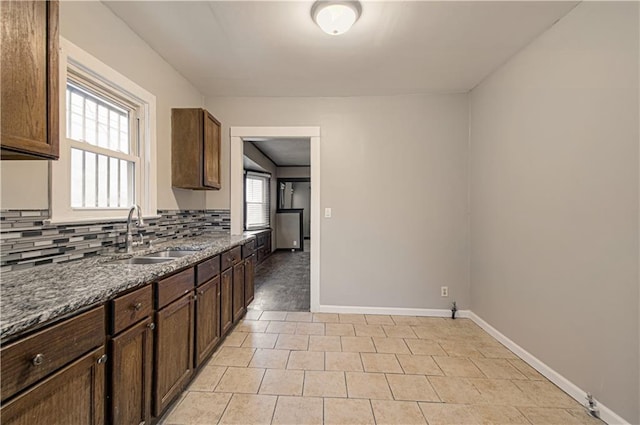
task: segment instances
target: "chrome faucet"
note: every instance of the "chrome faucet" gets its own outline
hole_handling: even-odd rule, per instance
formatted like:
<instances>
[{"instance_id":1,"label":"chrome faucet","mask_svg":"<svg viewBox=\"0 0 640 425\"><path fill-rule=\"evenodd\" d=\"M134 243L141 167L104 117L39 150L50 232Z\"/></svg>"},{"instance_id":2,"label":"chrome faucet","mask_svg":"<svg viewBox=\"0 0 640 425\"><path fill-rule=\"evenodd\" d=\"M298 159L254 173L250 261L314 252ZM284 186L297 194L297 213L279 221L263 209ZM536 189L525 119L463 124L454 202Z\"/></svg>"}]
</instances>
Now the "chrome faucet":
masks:
<instances>
[{"instance_id":1,"label":"chrome faucet","mask_svg":"<svg viewBox=\"0 0 640 425\"><path fill-rule=\"evenodd\" d=\"M142 217L141 209L139 205L133 205L130 209L128 214L126 232L125 251L130 254L133 250L133 247L139 245L143 244L143 237L144 236L140 235L140 243L133 243L133 237L131 231L131 224L134 212L138 213L137 214L137 220L135 225L139 228L145 224Z\"/></svg>"}]
</instances>

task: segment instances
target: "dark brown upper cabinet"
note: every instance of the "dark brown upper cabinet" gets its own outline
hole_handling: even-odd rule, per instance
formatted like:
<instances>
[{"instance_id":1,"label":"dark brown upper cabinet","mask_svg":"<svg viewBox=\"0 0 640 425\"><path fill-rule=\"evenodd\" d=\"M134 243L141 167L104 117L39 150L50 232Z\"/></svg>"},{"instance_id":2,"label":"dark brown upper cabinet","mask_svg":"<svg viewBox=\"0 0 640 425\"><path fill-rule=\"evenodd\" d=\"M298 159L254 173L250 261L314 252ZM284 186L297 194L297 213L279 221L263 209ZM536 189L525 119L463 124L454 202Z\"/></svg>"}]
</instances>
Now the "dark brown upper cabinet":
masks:
<instances>
[{"instance_id":1,"label":"dark brown upper cabinet","mask_svg":"<svg viewBox=\"0 0 640 425\"><path fill-rule=\"evenodd\" d=\"M0 38L0 53L1 57L0 80L1 87L0 106L2 113L0 121L0 159L57 159L59 155L59 106L58 51L59 36L58 31L58 1L9 0L0 2L0 13L2 26Z\"/></svg>"},{"instance_id":2,"label":"dark brown upper cabinet","mask_svg":"<svg viewBox=\"0 0 640 425\"><path fill-rule=\"evenodd\" d=\"M220 175L221 123L204 109L196 108L188 109L172 109L172 186L175 188L201 190L217 190L221 188Z\"/></svg>"}]
</instances>

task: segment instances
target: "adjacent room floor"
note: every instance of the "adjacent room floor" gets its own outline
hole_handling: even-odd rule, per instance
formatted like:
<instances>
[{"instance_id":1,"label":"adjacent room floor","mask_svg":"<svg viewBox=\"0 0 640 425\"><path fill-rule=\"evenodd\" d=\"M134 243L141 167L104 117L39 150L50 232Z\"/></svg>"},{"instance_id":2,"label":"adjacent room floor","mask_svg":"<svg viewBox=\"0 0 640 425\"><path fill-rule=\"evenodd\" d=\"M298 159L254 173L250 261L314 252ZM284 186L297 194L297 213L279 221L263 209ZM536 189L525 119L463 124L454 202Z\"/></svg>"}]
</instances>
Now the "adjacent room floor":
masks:
<instances>
[{"instance_id":1,"label":"adjacent room floor","mask_svg":"<svg viewBox=\"0 0 640 425\"><path fill-rule=\"evenodd\" d=\"M256 267L255 278L255 297L253 302L249 305L249 309L277 311L310 311L310 255L308 249L304 251L276 251Z\"/></svg>"},{"instance_id":2,"label":"adjacent room floor","mask_svg":"<svg viewBox=\"0 0 640 425\"><path fill-rule=\"evenodd\" d=\"M165 425L215 424L219 423L250 424L428 424L604 424L586 414L586 409L513 354L470 320L402 316L330 314L250 310L244 320L238 324L166 417Z\"/></svg>"}]
</instances>

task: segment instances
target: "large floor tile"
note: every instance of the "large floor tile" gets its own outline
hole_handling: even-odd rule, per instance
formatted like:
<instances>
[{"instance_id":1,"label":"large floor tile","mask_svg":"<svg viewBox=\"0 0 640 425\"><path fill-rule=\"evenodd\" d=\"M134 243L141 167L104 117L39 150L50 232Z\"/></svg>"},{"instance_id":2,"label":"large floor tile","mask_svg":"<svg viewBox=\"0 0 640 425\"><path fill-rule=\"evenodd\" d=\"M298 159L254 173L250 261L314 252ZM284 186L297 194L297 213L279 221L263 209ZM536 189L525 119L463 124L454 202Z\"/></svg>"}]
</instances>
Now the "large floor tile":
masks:
<instances>
[{"instance_id":1,"label":"large floor tile","mask_svg":"<svg viewBox=\"0 0 640 425\"><path fill-rule=\"evenodd\" d=\"M342 399L326 398L324 401L324 423L328 425L374 425L375 423L370 401L368 400Z\"/></svg>"},{"instance_id":2,"label":"large floor tile","mask_svg":"<svg viewBox=\"0 0 640 425\"><path fill-rule=\"evenodd\" d=\"M295 396L302 396L304 377L304 372L296 370L272 369L265 370L266 371L259 390L259 394L261 394Z\"/></svg>"},{"instance_id":3,"label":"large floor tile","mask_svg":"<svg viewBox=\"0 0 640 425\"><path fill-rule=\"evenodd\" d=\"M339 323L339 315L336 313L313 313L313 322L328 323Z\"/></svg>"},{"instance_id":4,"label":"large floor tile","mask_svg":"<svg viewBox=\"0 0 640 425\"><path fill-rule=\"evenodd\" d=\"M245 368L229 367L216 387L214 392L235 393L249 393L253 394L257 393L266 369L250 368Z\"/></svg>"},{"instance_id":5,"label":"large floor tile","mask_svg":"<svg viewBox=\"0 0 640 425\"><path fill-rule=\"evenodd\" d=\"M339 336L323 336L311 335L309 341L309 351L315 351L332 352L341 351L341 340Z\"/></svg>"},{"instance_id":6,"label":"large floor tile","mask_svg":"<svg viewBox=\"0 0 640 425\"><path fill-rule=\"evenodd\" d=\"M391 317L392 316L386 315L365 315L365 319L368 325L395 325L395 323Z\"/></svg>"},{"instance_id":7,"label":"large floor tile","mask_svg":"<svg viewBox=\"0 0 640 425\"><path fill-rule=\"evenodd\" d=\"M359 353L331 352L327 352L325 355L325 367L327 371L364 371L362 361Z\"/></svg>"},{"instance_id":8,"label":"large floor tile","mask_svg":"<svg viewBox=\"0 0 640 425\"><path fill-rule=\"evenodd\" d=\"M430 376L428 378L440 399L446 403L471 404L482 403L484 400L478 390L465 378Z\"/></svg>"},{"instance_id":9,"label":"large floor tile","mask_svg":"<svg viewBox=\"0 0 640 425\"><path fill-rule=\"evenodd\" d=\"M581 409L581 414L577 415L571 414L568 410L559 408L527 407L522 407L518 409L529 421L533 425L556 425L560 424L565 425L584 425L592 423L597 424L604 424L604 423L595 418L588 416L584 409Z\"/></svg>"},{"instance_id":10,"label":"large floor tile","mask_svg":"<svg viewBox=\"0 0 640 425\"><path fill-rule=\"evenodd\" d=\"M523 374L506 359L473 358L472 361L488 378L497 379L528 379Z\"/></svg>"},{"instance_id":11,"label":"large floor tile","mask_svg":"<svg viewBox=\"0 0 640 425\"><path fill-rule=\"evenodd\" d=\"M374 353L376 352L375 347L372 341L371 337L359 337L341 336L342 350L344 352L369 352Z\"/></svg>"},{"instance_id":12,"label":"large floor tile","mask_svg":"<svg viewBox=\"0 0 640 425\"><path fill-rule=\"evenodd\" d=\"M296 335L280 334L276 343L276 349L299 350L308 350L309 335Z\"/></svg>"},{"instance_id":13,"label":"large floor tile","mask_svg":"<svg viewBox=\"0 0 640 425\"><path fill-rule=\"evenodd\" d=\"M519 410L513 407L509 406L479 405L473 407L472 412L474 416L481 425L530 425L530 422L521 414Z\"/></svg>"},{"instance_id":14,"label":"large floor tile","mask_svg":"<svg viewBox=\"0 0 640 425\"><path fill-rule=\"evenodd\" d=\"M430 383L424 375L407 375L387 374L386 377L395 400L417 401L436 402L440 402L440 400Z\"/></svg>"},{"instance_id":15,"label":"large floor tile","mask_svg":"<svg viewBox=\"0 0 640 425\"><path fill-rule=\"evenodd\" d=\"M247 336L242 345L242 347L263 348L274 348L278 335L269 333L248 333Z\"/></svg>"},{"instance_id":16,"label":"large floor tile","mask_svg":"<svg viewBox=\"0 0 640 425\"><path fill-rule=\"evenodd\" d=\"M462 404L440 403L418 403L429 425L480 425L479 423L472 413L473 406Z\"/></svg>"},{"instance_id":17,"label":"large floor tile","mask_svg":"<svg viewBox=\"0 0 640 425\"><path fill-rule=\"evenodd\" d=\"M257 349L248 367L257 368L262 368L285 369L289 355L289 350L271 349Z\"/></svg>"},{"instance_id":18,"label":"large floor tile","mask_svg":"<svg viewBox=\"0 0 640 425\"><path fill-rule=\"evenodd\" d=\"M356 324L353 325L355 330L356 336L381 337L387 337L380 325Z\"/></svg>"},{"instance_id":19,"label":"large floor tile","mask_svg":"<svg viewBox=\"0 0 640 425\"><path fill-rule=\"evenodd\" d=\"M419 424L425 424L427 423L417 403L408 401L373 400L370 401L373 409L375 419L377 425L391 425L404 424L408 425Z\"/></svg>"},{"instance_id":20,"label":"large floor tile","mask_svg":"<svg viewBox=\"0 0 640 425\"><path fill-rule=\"evenodd\" d=\"M535 403L538 407L575 408L579 406L577 402L549 381L520 381L514 380L513 383L522 390L525 395Z\"/></svg>"},{"instance_id":21,"label":"large floor tile","mask_svg":"<svg viewBox=\"0 0 640 425\"><path fill-rule=\"evenodd\" d=\"M446 376L463 377L484 378L485 376L478 367L467 358L445 357L433 356L434 360L442 370Z\"/></svg>"},{"instance_id":22,"label":"large floor tile","mask_svg":"<svg viewBox=\"0 0 640 425\"><path fill-rule=\"evenodd\" d=\"M295 322L311 322L313 317L311 312L289 312L286 317L285 319L286 321Z\"/></svg>"},{"instance_id":23,"label":"large floor tile","mask_svg":"<svg viewBox=\"0 0 640 425\"><path fill-rule=\"evenodd\" d=\"M443 356L447 356L447 354L437 342L429 340L415 339L406 339L405 341L410 350L412 354L417 355Z\"/></svg>"},{"instance_id":24,"label":"large floor tile","mask_svg":"<svg viewBox=\"0 0 640 425\"><path fill-rule=\"evenodd\" d=\"M279 321L284 321L287 315L287 312L283 311L266 311L261 314L259 321L260 320Z\"/></svg>"},{"instance_id":25,"label":"large floor tile","mask_svg":"<svg viewBox=\"0 0 640 425\"><path fill-rule=\"evenodd\" d=\"M324 335L325 331L325 327L324 323L315 323L297 322L295 334L300 335Z\"/></svg>"},{"instance_id":26,"label":"large floor tile","mask_svg":"<svg viewBox=\"0 0 640 425\"><path fill-rule=\"evenodd\" d=\"M319 425L323 423L323 399L312 397L296 397L280 396L277 401L272 423L274 425Z\"/></svg>"},{"instance_id":27,"label":"large floor tile","mask_svg":"<svg viewBox=\"0 0 640 425\"><path fill-rule=\"evenodd\" d=\"M355 332L353 324L341 323L325 323L325 335L330 336L355 336Z\"/></svg>"},{"instance_id":28,"label":"large floor tile","mask_svg":"<svg viewBox=\"0 0 640 425\"><path fill-rule=\"evenodd\" d=\"M221 366L231 366L246 367L250 362L255 350L254 348L249 348L231 347L223 346L214 356L209 364Z\"/></svg>"},{"instance_id":29,"label":"large floor tile","mask_svg":"<svg viewBox=\"0 0 640 425\"><path fill-rule=\"evenodd\" d=\"M320 371L325 369L325 352L297 351L291 351L286 368L293 370L318 370Z\"/></svg>"},{"instance_id":30,"label":"large floor tile","mask_svg":"<svg viewBox=\"0 0 640 425\"><path fill-rule=\"evenodd\" d=\"M162 423L165 425L207 425L216 424L221 417L232 395L230 394L204 393L200 392L188 392Z\"/></svg>"},{"instance_id":31,"label":"large floor tile","mask_svg":"<svg viewBox=\"0 0 640 425\"><path fill-rule=\"evenodd\" d=\"M226 370L227 367L210 365L207 365L201 369L198 375L190 385L189 387L189 391L213 391L215 387L219 382Z\"/></svg>"},{"instance_id":32,"label":"large floor tile","mask_svg":"<svg viewBox=\"0 0 640 425\"><path fill-rule=\"evenodd\" d=\"M396 326L388 325L382 325L383 329L387 337L400 338L410 338L414 339L418 337L409 325L394 325Z\"/></svg>"},{"instance_id":33,"label":"large floor tile","mask_svg":"<svg viewBox=\"0 0 640 425\"><path fill-rule=\"evenodd\" d=\"M400 363L404 373L409 374L440 375L444 374L431 356L421 355L411 355L397 354L396 356Z\"/></svg>"},{"instance_id":34,"label":"large floor tile","mask_svg":"<svg viewBox=\"0 0 640 425\"><path fill-rule=\"evenodd\" d=\"M303 395L306 397L347 397L347 393L344 372L322 371L305 371Z\"/></svg>"},{"instance_id":35,"label":"large floor tile","mask_svg":"<svg viewBox=\"0 0 640 425\"><path fill-rule=\"evenodd\" d=\"M373 341L377 352L380 353L408 354L411 354L410 350L404 340L405 339L399 338L377 337L373 337Z\"/></svg>"},{"instance_id":36,"label":"large floor tile","mask_svg":"<svg viewBox=\"0 0 640 425\"><path fill-rule=\"evenodd\" d=\"M382 399L393 399L388 383L384 374L380 373L370 373L346 372L347 388L349 398Z\"/></svg>"},{"instance_id":37,"label":"large floor tile","mask_svg":"<svg viewBox=\"0 0 640 425\"><path fill-rule=\"evenodd\" d=\"M536 406L535 402L516 386L512 381L501 379L468 379L480 393L486 404L499 405L522 406Z\"/></svg>"},{"instance_id":38,"label":"large floor tile","mask_svg":"<svg viewBox=\"0 0 640 425\"><path fill-rule=\"evenodd\" d=\"M361 353L361 356L365 372L397 373L404 373L395 355L393 354L367 353Z\"/></svg>"},{"instance_id":39,"label":"large floor tile","mask_svg":"<svg viewBox=\"0 0 640 425\"><path fill-rule=\"evenodd\" d=\"M266 333L281 334L294 334L297 326L297 322L291 322L271 321L267 327L265 331Z\"/></svg>"},{"instance_id":40,"label":"large floor tile","mask_svg":"<svg viewBox=\"0 0 640 425\"><path fill-rule=\"evenodd\" d=\"M339 322L341 323L358 324L366 324L366 320L364 315L362 314L339 314Z\"/></svg>"},{"instance_id":41,"label":"large floor tile","mask_svg":"<svg viewBox=\"0 0 640 425\"><path fill-rule=\"evenodd\" d=\"M225 411L220 421L220 424L270 424L272 419L277 399L277 396L261 395L234 394Z\"/></svg>"}]
</instances>

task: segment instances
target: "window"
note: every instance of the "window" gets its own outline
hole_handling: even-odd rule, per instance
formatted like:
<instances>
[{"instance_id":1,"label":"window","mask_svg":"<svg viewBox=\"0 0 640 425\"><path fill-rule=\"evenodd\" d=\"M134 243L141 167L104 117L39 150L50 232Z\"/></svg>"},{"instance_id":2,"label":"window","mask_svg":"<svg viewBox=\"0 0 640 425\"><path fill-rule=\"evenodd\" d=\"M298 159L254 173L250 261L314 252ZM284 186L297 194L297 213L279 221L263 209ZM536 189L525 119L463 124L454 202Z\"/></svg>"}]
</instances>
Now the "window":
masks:
<instances>
[{"instance_id":1,"label":"window","mask_svg":"<svg viewBox=\"0 0 640 425\"><path fill-rule=\"evenodd\" d=\"M52 162L51 195L52 221L56 222L85 220L126 218L127 211L134 204L140 205L144 215L156 215L155 187L156 171L151 152L155 152L155 97L123 76L62 38L61 70L61 87L65 87L61 100L60 161Z\"/></svg>"},{"instance_id":2,"label":"window","mask_svg":"<svg viewBox=\"0 0 640 425\"><path fill-rule=\"evenodd\" d=\"M266 174L247 171L245 177L245 229L249 230L269 227L269 210L270 188L270 175Z\"/></svg>"},{"instance_id":3,"label":"window","mask_svg":"<svg viewBox=\"0 0 640 425\"><path fill-rule=\"evenodd\" d=\"M140 171L137 143L139 106L119 101L105 93L93 91L88 84L69 72L66 91L66 137L71 149L71 208L127 209L136 202L136 187L140 177Z\"/></svg>"}]
</instances>

